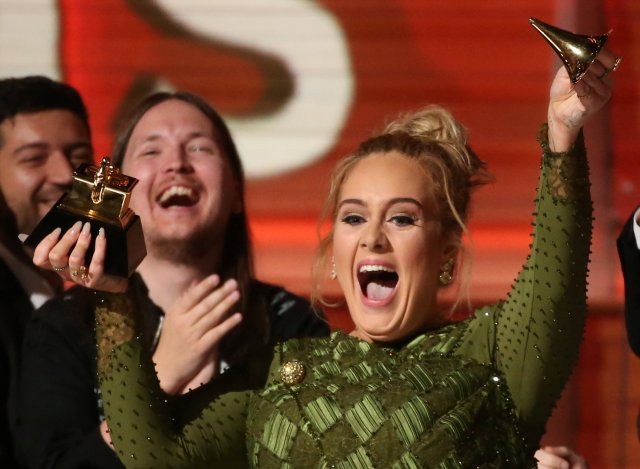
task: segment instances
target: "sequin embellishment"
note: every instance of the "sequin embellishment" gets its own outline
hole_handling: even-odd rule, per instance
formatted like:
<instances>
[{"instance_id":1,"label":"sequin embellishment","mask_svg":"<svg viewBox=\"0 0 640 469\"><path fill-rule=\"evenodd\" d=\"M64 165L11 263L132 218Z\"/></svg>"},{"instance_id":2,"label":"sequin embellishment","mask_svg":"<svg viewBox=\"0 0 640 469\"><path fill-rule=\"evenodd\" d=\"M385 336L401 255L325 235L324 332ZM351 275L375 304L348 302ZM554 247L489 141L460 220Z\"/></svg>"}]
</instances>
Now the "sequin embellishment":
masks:
<instances>
[{"instance_id":1,"label":"sequin embellishment","mask_svg":"<svg viewBox=\"0 0 640 469\"><path fill-rule=\"evenodd\" d=\"M301 383L303 381L306 374L306 370L304 364L297 360L290 360L283 364L280 370L280 376L283 383L289 386Z\"/></svg>"}]
</instances>

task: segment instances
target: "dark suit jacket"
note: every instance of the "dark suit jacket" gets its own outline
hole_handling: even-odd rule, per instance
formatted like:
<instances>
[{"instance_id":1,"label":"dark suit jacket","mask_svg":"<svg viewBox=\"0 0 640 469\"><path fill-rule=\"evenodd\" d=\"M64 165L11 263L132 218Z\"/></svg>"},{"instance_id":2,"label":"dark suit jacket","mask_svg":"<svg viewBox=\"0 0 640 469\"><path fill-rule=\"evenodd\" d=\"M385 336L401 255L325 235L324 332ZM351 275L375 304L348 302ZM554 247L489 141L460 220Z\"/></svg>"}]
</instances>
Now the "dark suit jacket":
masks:
<instances>
[{"instance_id":1,"label":"dark suit jacket","mask_svg":"<svg viewBox=\"0 0 640 469\"><path fill-rule=\"evenodd\" d=\"M33 307L28 296L17 279L7 265L0 258L0 405L0 467L7 468L14 468L19 467L15 459L14 450L12 443L12 434L15 429L17 408L16 402L22 340L27 321L33 311Z\"/></svg>"},{"instance_id":2,"label":"dark suit jacket","mask_svg":"<svg viewBox=\"0 0 640 469\"><path fill-rule=\"evenodd\" d=\"M618 252L624 279L625 307L624 305L627 335L630 347L636 355L640 356L640 250L638 249L633 230L633 213L625 224L623 229L617 241Z\"/></svg>"}]
</instances>

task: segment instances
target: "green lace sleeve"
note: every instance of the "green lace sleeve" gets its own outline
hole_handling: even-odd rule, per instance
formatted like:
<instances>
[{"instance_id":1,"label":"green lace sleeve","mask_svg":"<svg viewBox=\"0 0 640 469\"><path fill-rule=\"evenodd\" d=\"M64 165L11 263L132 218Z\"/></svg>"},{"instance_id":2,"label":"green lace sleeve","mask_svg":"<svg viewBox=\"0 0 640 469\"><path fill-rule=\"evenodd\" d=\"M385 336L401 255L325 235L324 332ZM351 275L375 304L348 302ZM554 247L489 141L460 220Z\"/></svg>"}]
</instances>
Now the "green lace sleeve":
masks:
<instances>
[{"instance_id":1,"label":"green lace sleeve","mask_svg":"<svg viewBox=\"0 0 640 469\"><path fill-rule=\"evenodd\" d=\"M245 430L247 409L251 391L243 390L251 387L243 373L226 373L217 379L206 398L207 405L186 420L183 415L176 415L176 403L160 389L150 354L137 334L135 315L137 310L134 299L126 295L104 294L96 310L96 317L98 353L98 373L106 417L114 446L120 458L127 468L140 468L215 467L216 460L224 465L219 467L246 467Z\"/></svg>"},{"instance_id":2,"label":"green lace sleeve","mask_svg":"<svg viewBox=\"0 0 640 469\"><path fill-rule=\"evenodd\" d=\"M531 251L506 300L495 306L481 309L470 322L469 331L458 352L495 365L505 378L524 436L535 446L544 431L546 422L576 362L585 324L587 275L592 226L592 206L589 187L588 169L582 133L571 150L561 153L550 152L547 140L547 126L543 125L538 138L543 150L540 184L538 188Z\"/></svg>"}]
</instances>

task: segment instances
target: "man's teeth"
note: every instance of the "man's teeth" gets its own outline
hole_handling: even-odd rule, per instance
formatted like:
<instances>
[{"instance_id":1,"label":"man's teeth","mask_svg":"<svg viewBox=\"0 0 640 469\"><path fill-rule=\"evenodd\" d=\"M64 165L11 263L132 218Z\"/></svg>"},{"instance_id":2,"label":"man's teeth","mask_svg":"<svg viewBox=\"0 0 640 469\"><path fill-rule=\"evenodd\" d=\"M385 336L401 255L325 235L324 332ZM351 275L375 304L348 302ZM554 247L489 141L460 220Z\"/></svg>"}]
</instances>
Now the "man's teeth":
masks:
<instances>
[{"instance_id":1,"label":"man's teeth","mask_svg":"<svg viewBox=\"0 0 640 469\"><path fill-rule=\"evenodd\" d=\"M165 202L174 196L186 196L193 199L193 193L192 189L187 187L181 186L172 186L167 190L163 193L160 199L160 203Z\"/></svg>"},{"instance_id":2,"label":"man's teeth","mask_svg":"<svg viewBox=\"0 0 640 469\"><path fill-rule=\"evenodd\" d=\"M360 267L359 271L360 273L367 272L377 272L381 271L386 272L395 272L394 270L382 265L364 265Z\"/></svg>"}]
</instances>

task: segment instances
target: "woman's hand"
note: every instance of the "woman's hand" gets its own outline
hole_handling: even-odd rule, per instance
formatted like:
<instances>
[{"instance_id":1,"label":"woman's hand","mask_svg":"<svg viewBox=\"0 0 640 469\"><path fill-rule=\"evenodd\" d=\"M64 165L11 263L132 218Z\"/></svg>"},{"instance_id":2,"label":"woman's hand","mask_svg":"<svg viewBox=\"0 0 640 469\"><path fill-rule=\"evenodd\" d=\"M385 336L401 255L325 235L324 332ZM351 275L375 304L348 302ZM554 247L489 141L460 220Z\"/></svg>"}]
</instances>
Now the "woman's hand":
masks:
<instances>
[{"instance_id":1,"label":"woman's hand","mask_svg":"<svg viewBox=\"0 0 640 469\"><path fill-rule=\"evenodd\" d=\"M580 130L589 119L607 103L611 96L613 83L612 74L620 63L620 59L605 47L601 52L585 74L576 84L572 84L565 68L561 68L556 75L551 87L548 113L549 135L549 144L552 151L560 152L568 150L573 144Z\"/></svg>"},{"instance_id":2,"label":"woman's hand","mask_svg":"<svg viewBox=\"0 0 640 469\"><path fill-rule=\"evenodd\" d=\"M160 339L153 357L161 387L167 394L181 394L210 380L219 372L218 346L223 337L242 320L241 313L229 314L231 309L240 297L236 280L228 280L221 287L218 275L213 275L188 289L166 313Z\"/></svg>"},{"instance_id":3,"label":"woman's hand","mask_svg":"<svg viewBox=\"0 0 640 469\"><path fill-rule=\"evenodd\" d=\"M79 220L62 237L60 228L56 229L42 240L35 248L33 259L34 264L44 269L54 270L65 280L73 282L79 285L98 290L109 292L122 292L127 290L128 280L122 277L112 276L104 273L104 268L107 242L104 229L100 229L95 241L94 252L89 265L85 266L85 256L90 246L92 237L89 223L87 222L83 225Z\"/></svg>"},{"instance_id":4,"label":"woman's hand","mask_svg":"<svg viewBox=\"0 0 640 469\"><path fill-rule=\"evenodd\" d=\"M570 449L564 446L554 447L547 446L536 451L534 457L538 462L537 469L588 469L588 466L584 458L574 452Z\"/></svg>"}]
</instances>

